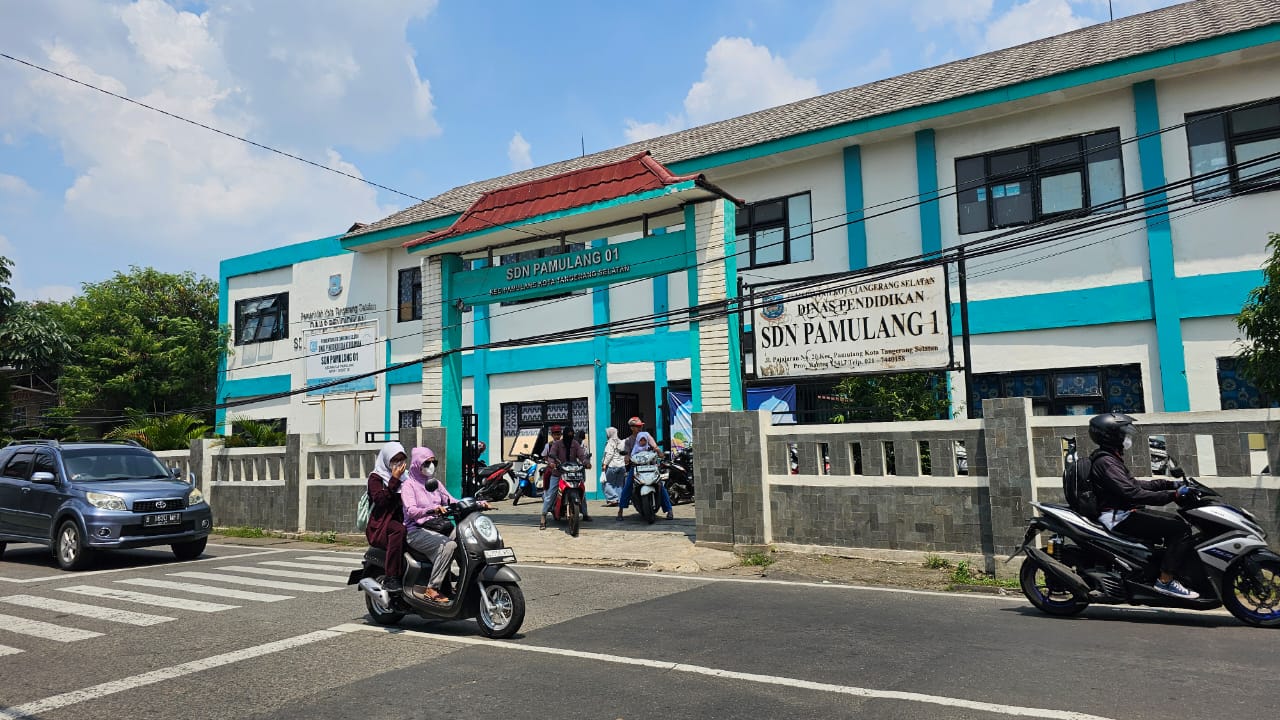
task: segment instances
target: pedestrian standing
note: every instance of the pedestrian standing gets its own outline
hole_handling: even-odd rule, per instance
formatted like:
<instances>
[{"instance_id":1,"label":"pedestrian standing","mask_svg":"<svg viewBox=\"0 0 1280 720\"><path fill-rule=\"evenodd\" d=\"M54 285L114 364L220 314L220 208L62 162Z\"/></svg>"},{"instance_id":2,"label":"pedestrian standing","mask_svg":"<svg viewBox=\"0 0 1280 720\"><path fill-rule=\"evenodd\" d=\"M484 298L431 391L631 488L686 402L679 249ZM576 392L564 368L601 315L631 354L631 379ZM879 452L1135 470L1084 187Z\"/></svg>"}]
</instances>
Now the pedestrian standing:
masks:
<instances>
[{"instance_id":1,"label":"pedestrian standing","mask_svg":"<svg viewBox=\"0 0 1280 720\"><path fill-rule=\"evenodd\" d=\"M623 441L618 438L618 430L614 427L607 427L606 432L607 439L601 464L605 472L604 492L606 501L605 507L618 507L622 487L625 481L626 475L625 455L623 451Z\"/></svg>"}]
</instances>

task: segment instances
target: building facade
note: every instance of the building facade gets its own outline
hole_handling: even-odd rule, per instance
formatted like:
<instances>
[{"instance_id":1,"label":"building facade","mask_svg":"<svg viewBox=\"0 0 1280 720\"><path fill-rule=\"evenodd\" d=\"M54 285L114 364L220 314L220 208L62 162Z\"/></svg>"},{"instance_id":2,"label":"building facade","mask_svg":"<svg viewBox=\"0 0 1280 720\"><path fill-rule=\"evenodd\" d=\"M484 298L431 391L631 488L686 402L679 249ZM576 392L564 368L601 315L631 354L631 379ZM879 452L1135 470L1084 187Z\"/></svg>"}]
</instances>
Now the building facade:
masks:
<instances>
[{"instance_id":1,"label":"building facade","mask_svg":"<svg viewBox=\"0 0 1280 720\"><path fill-rule=\"evenodd\" d=\"M965 270L971 352L970 380L958 370L946 375L954 414L964 415L990 397L1030 397L1036 414L1089 414L1112 408L1138 413L1261 407L1266 403L1233 368L1239 334L1233 317L1261 278L1268 233L1280 231L1275 181L1280 174L1280 6L1265 0L1199 0L646 141L457 188L384 219L330 237L227 260L220 267L222 320L232 326L235 345L222 371L218 401L243 401L218 418L284 419L290 432L317 433L325 443L362 442L367 434L419 426L433 411L423 383L424 338L440 335L439 313L422 306L441 276L411 243L448 230L486 193L609 165L646 151L672 173L698 174L735 199L736 274L744 289L972 248ZM607 427L639 415L669 443L672 392L688 392L696 379L690 327L682 315L653 328L638 320L690 306L691 268L538 299L461 307L461 400L495 461L525 446L539 429L556 422L585 430L598 457ZM644 239L658 247L662 233L685 230L686 218L676 207L604 227L578 227L555 235L537 229L457 253L462 269L511 265ZM817 420L835 377L756 379L748 361L743 380L766 404L784 394L800 421ZM632 319L637 327L539 345L519 342ZM950 265L953 337L960 347L959 272ZM291 395L288 391L357 376L355 381ZM1007 241L1003 252L979 252Z\"/></svg>"}]
</instances>

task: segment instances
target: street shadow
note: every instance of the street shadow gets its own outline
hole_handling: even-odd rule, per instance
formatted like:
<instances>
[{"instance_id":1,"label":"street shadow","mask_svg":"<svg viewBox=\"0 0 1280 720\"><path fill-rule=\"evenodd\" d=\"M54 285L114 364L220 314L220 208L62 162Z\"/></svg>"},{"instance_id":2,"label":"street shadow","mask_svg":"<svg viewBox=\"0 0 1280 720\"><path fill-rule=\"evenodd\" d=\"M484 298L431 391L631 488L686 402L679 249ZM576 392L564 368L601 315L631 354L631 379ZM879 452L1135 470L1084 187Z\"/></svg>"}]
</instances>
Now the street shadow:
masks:
<instances>
[{"instance_id":1,"label":"street shadow","mask_svg":"<svg viewBox=\"0 0 1280 720\"><path fill-rule=\"evenodd\" d=\"M167 547L96 551L87 570L139 569L165 565L173 565L182 564ZM48 546L34 544L10 544L6 549L0 564L0 574L17 567L35 569L61 571ZM207 551L197 559L210 559L218 556ZM67 575L74 575L73 570Z\"/></svg>"},{"instance_id":2,"label":"street shadow","mask_svg":"<svg viewBox=\"0 0 1280 720\"><path fill-rule=\"evenodd\" d=\"M409 631L427 633L444 637L469 638L485 638L474 618L445 620L425 618L414 614L408 614L400 622L393 626L380 625L367 615L363 616L358 622L368 626L383 629L389 634L399 634ZM526 634L518 631L507 640L511 641L524 639Z\"/></svg>"},{"instance_id":3,"label":"street shadow","mask_svg":"<svg viewBox=\"0 0 1280 720\"><path fill-rule=\"evenodd\" d=\"M1157 625L1213 629L1229 627L1240 628L1245 626L1233 617L1206 612L1201 614L1194 614L1184 611L1177 612L1156 608L1091 606L1077 616L1064 617L1048 615L1031 606L1001 608L1000 612L1009 612L1055 622L1109 622L1139 625Z\"/></svg>"}]
</instances>

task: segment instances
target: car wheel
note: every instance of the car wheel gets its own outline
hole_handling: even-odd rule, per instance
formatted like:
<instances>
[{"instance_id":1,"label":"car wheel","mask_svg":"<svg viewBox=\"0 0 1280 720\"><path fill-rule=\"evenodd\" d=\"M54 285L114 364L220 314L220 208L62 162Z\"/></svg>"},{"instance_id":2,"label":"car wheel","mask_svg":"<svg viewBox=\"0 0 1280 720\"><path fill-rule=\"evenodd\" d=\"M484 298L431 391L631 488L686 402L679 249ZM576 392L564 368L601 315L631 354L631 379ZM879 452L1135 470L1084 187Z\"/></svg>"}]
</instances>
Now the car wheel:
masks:
<instances>
[{"instance_id":1,"label":"car wheel","mask_svg":"<svg viewBox=\"0 0 1280 720\"><path fill-rule=\"evenodd\" d=\"M179 543L171 545L171 549L177 559L183 561L192 560L199 557L205 550L207 543L207 538L202 538L198 540L184 543Z\"/></svg>"},{"instance_id":2,"label":"car wheel","mask_svg":"<svg viewBox=\"0 0 1280 720\"><path fill-rule=\"evenodd\" d=\"M53 553L58 564L63 570L73 571L82 569L88 565L91 555L90 549L86 547L81 530L75 520L69 519L60 524L53 546Z\"/></svg>"}]
</instances>

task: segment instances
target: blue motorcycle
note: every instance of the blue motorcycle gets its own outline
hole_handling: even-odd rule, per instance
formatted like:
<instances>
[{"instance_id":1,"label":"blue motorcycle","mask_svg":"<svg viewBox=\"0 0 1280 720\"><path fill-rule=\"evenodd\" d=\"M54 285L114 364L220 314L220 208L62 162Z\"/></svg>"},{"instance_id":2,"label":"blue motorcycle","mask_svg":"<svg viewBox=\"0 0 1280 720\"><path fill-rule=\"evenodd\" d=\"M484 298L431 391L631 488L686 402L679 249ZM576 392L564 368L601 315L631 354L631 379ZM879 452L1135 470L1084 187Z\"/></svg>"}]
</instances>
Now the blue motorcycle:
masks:
<instances>
[{"instance_id":1,"label":"blue motorcycle","mask_svg":"<svg viewBox=\"0 0 1280 720\"><path fill-rule=\"evenodd\" d=\"M544 481L542 474L548 464L541 455L520 453L516 456L522 463L518 473L516 485L513 495L513 506L517 506L522 496L541 500Z\"/></svg>"}]
</instances>

